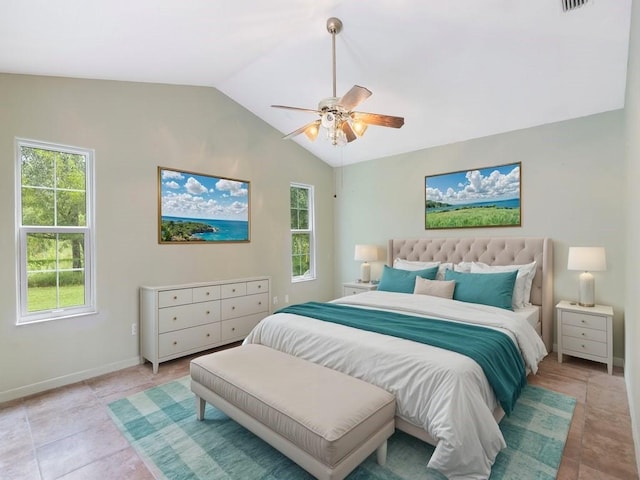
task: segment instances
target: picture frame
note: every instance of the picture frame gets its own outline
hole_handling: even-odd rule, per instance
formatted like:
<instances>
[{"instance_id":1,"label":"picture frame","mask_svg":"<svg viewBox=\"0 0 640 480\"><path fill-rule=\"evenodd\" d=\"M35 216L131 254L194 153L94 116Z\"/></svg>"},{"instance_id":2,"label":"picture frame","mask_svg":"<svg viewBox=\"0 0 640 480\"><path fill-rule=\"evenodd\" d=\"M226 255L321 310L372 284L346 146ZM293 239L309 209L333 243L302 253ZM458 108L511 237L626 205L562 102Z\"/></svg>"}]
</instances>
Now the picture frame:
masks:
<instances>
[{"instance_id":1,"label":"picture frame","mask_svg":"<svg viewBox=\"0 0 640 480\"><path fill-rule=\"evenodd\" d=\"M457 171L443 174L425 176L425 230L439 229L494 227L518 227L522 225L521 206L521 161L497 166Z\"/></svg>"},{"instance_id":2,"label":"picture frame","mask_svg":"<svg viewBox=\"0 0 640 480\"><path fill-rule=\"evenodd\" d=\"M236 179L159 166L157 170L158 180L158 244L202 244L250 242L250 181Z\"/></svg>"}]
</instances>

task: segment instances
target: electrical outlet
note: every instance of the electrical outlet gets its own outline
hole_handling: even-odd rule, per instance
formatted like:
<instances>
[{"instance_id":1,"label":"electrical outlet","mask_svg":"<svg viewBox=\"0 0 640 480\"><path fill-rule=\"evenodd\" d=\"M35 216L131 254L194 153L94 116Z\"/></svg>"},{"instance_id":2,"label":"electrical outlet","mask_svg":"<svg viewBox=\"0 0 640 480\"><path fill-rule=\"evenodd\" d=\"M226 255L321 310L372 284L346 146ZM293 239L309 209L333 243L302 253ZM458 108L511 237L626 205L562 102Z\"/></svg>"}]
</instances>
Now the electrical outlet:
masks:
<instances>
[{"instance_id":1,"label":"electrical outlet","mask_svg":"<svg viewBox=\"0 0 640 480\"><path fill-rule=\"evenodd\" d=\"M133 336L137 335L137 325L136 323L132 323L131 326L131 335Z\"/></svg>"},{"instance_id":2,"label":"electrical outlet","mask_svg":"<svg viewBox=\"0 0 640 480\"><path fill-rule=\"evenodd\" d=\"M286 304L287 303L289 302L289 297L287 293L284 298Z\"/></svg>"},{"instance_id":3,"label":"electrical outlet","mask_svg":"<svg viewBox=\"0 0 640 480\"><path fill-rule=\"evenodd\" d=\"M273 298L273 304L276 305L278 304L278 298L279 297L275 296Z\"/></svg>"}]
</instances>

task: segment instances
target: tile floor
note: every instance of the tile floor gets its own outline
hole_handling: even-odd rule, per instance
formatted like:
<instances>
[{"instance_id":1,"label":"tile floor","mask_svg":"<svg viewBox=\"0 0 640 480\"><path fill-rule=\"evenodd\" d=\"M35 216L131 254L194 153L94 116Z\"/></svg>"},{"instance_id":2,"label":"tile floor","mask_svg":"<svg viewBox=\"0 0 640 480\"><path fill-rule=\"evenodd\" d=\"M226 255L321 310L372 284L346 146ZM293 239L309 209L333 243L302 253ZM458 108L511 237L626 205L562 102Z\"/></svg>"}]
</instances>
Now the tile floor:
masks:
<instances>
[{"instance_id":1,"label":"tile floor","mask_svg":"<svg viewBox=\"0 0 640 480\"><path fill-rule=\"evenodd\" d=\"M109 418L106 406L108 402L188 374L189 357L161 364L158 375L153 374L149 363L133 367L75 384L0 405L0 480L21 480L150 479L154 477ZM606 375L606 366L568 357L562 365L557 362L557 355L552 354L543 361L538 375L529 377L529 383L574 396L578 401L558 477L562 480L621 480L638 479L626 392L621 369L615 369L613 376Z\"/></svg>"}]
</instances>

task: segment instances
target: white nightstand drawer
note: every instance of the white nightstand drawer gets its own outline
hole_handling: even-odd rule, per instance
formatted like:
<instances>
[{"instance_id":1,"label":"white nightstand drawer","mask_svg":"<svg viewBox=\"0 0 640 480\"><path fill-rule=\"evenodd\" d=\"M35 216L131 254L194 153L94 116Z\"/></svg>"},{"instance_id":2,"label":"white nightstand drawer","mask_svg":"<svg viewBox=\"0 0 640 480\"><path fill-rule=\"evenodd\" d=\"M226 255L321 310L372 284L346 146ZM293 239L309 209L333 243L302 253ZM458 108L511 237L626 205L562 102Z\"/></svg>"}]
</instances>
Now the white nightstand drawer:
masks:
<instances>
[{"instance_id":1,"label":"white nightstand drawer","mask_svg":"<svg viewBox=\"0 0 640 480\"><path fill-rule=\"evenodd\" d=\"M572 312L565 311L562 315L562 319L563 325L570 325L595 329L606 331L607 327L607 318L603 316Z\"/></svg>"},{"instance_id":2,"label":"white nightstand drawer","mask_svg":"<svg viewBox=\"0 0 640 480\"><path fill-rule=\"evenodd\" d=\"M262 293L268 291L268 281L265 280L261 281L254 281L246 283L246 295L250 295Z\"/></svg>"},{"instance_id":3,"label":"white nightstand drawer","mask_svg":"<svg viewBox=\"0 0 640 480\"><path fill-rule=\"evenodd\" d=\"M572 351L605 358L607 357L607 343L597 342L563 335L562 340L563 347L570 356Z\"/></svg>"},{"instance_id":4,"label":"white nightstand drawer","mask_svg":"<svg viewBox=\"0 0 640 480\"><path fill-rule=\"evenodd\" d=\"M564 335L572 337L581 338L587 340L595 341L599 342L606 343L607 339L607 335L606 331L565 325L562 330Z\"/></svg>"},{"instance_id":5,"label":"white nightstand drawer","mask_svg":"<svg viewBox=\"0 0 640 480\"><path fill-rule=\"evenodd\" d=\"M250 315L221 322L221 337L223 341L230 341L236 339L242 339L247 336L252 329L266 316L264 312L259 314Z\"/></svg>"}]
</instances>

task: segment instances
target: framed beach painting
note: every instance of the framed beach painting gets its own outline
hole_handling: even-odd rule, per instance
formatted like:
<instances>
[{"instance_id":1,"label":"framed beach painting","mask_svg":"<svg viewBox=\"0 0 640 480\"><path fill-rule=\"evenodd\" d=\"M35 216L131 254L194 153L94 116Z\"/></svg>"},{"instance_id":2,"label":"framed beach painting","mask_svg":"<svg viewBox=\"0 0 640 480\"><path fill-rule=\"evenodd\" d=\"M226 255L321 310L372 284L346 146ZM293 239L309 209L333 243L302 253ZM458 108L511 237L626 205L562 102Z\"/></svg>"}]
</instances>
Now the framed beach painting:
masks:
<instances>
[{"instance_id":1,"label":"framed beach painting","mask_svg":"<svg viewBox=\"0 0 640 480\"><path fill-rule=\"evenodd\" d=\"M498 166L453 172L425 177L425 229L439 229L464 228L521 226L521 162Z\"/></svg>"},{"instance_id":2,"label":"framed beach painting","mask_svg":"<svg viewBox=\"0 0 640 480\"><path fill-rule=\"evenodd\" d=\"M158 229L159 243L164 244L222 243L250 241L250 183L247 181L196 173L163 167L158 167Z\"/></svg>"}]
</instances>

